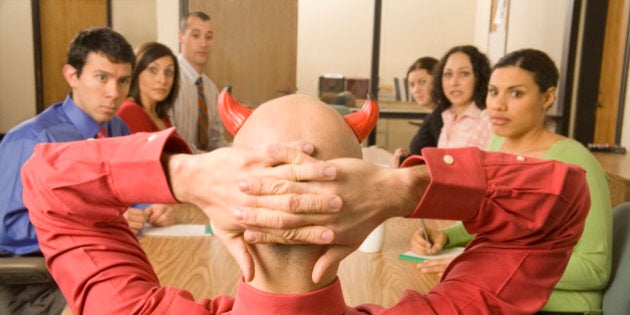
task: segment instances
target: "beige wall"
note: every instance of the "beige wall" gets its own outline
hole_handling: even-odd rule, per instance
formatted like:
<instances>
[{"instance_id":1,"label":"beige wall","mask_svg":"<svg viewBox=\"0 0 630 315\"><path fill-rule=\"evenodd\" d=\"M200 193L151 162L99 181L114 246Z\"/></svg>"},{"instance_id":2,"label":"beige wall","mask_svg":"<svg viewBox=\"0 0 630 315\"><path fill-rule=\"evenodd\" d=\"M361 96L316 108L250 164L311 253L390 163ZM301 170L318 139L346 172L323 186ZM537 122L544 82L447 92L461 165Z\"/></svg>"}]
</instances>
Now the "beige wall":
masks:
<instances>
[{"instance_id":1,"label":"beige wall","mask_svg":"<svg viewBox=\"0 0 630 315\"><path fill-rule=\"evenodd\" d=\"M32 37L27 35L32 34L31 11L30 1L16 0L0 0L0 129L0 133L5 133L20 122L35 115L36 109L36 101L34 85L35 79L34 68L33 45Z\"/></svg>"},{"instance_id":2,"label":"beige wall","mask_svg":"<svg viewBox=\"0 0 630 315\"><path fill-rule=\"evenodd\" d=\"M157 40L157 29L156 0L112 0L112 28L124 35L131 45L136 48L143 43Z\"/></svg>"},{"instance_id":3,"label":"beige wall","mask_svg":"<svg viewBox=\"0 0 630 315\"><path fill-rule=\"evenodd\" d=\"M418 58L422 56L432 56L438 59L453 46L468 44L475 45L475 31L477 27L476 13L477 1L443 0L439 1L431 0L401 0L396 1L383 1L380 64L380 85L393 85L394 77L404 78L409 65ZM485 51L485 46L480 46L481 51Z\"/></svg>"},{"instance_id":4,"label":"beige wall","mask_svg":"<svg viewBox=\"0 0 630 315\"><path fill-rule=\"evenodd\" d=\"M157 23L157 40L162 43L170 47L176 55L179 53L179 48L177 36L179 20L179 1L167 0L152 0L156 2L156 15L161 23Z\"/></svg>"},{"instance_id":5,"label":"beige wall","mask_svg":"<svg viewBox=\"0 0 630 315\"><path fill-rule=\"evenodd\" d=\"M369 77L370 71L374 5L371 1L357 0L300 0L298 7L297 75L296 82L298 93L313 95L317 96L317 82L319 76L326 73L342 73L347 77Z\"/></svg>"},{"instance_id":6,"label":"beige wall","mask_svg":"<svg viewBox=\"0 0 630 315\"><path fill-rule=\"evenodd\" d=\"M357 0L300 0L298 11L298 57L297 84L298 92L317 96L317 81L319 76L326 73L340 73L347 77L370 77L374 5L371 1ZM477 1L444 0L440 1L426 0L398 0L396 1L384 1L382 8L380 66L380 84L392 86L394 77L404 77L408 66L420 56L429 55L438 58L452 46L464 44L477 44ZM480 0L479 3L490 3L485 0Z\"/></svg>"},{"instance_id":7,"label":"beige wall","mask_svg":"<svg viewBox=\"0 0 630 315\"><path fill-rule=\"evenodd\" d=\"M510 5L509 26L507 35L508 39L506 49L508 52L524 48L534 48L544 50L559 65L562 58L564 47L564 39L568 34L566 27L566 21L572 13L567 10L569 10L572 0L511 0ZM563 69L558 69L562 72Z\"/></svg>"}]
</instances>

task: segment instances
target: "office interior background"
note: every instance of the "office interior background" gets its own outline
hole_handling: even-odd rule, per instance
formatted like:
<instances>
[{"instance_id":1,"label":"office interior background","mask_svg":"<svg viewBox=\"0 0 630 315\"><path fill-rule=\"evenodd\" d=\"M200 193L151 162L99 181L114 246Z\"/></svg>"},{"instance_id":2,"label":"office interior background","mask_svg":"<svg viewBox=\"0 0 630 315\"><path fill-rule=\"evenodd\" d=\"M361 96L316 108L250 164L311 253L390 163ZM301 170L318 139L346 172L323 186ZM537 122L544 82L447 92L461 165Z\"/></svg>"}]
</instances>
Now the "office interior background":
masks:
<instances>
[{"instance_id":1,"label":"office interior background","mask_svg":"<svg viewBox=\"0 0 630 315\"><path fill-rule=\"evenodd\" d=\"M202 9L212 17L215 29L215 38L207 71L218 86L234 85L236 98L253 107L273 97L293 92L317 96L319 75L331 73L353 78L370 78L372 68L376 1L358 0L276 0L272 1L240 0L203 1L199 0L74 0L0 0L0 128L0 133L6 133L10 128L31 117L54 101L61 100L65 94L62 75L42 78L42 57L52 53L42 46L42 34L54 37L57 28L45 21L46 10L65 8L81 2L104 3L105 24L120 32L136 47L147 41L160 41L178 52L177 35L178 21L182 7L192 10ZM418 57L428 55L439 58L453 45L472 44L488 54L493 63L504 53L528 47L544 50L555 60L562 74L558 102L550 113L561 117L564 133L583 142L603 142L630 147L630 99L625 91L630 89L628 53L628 0L466 0L381 0L380 10L378 73L381 99L389 98L395 78L404 78L408 65ZM61 95L42 95L45 88L54 84L60 85ZM61 21L71 21L78 12L61 12ZM58 54L65 55L65 47Z\"/></svg>"}]
</instances>

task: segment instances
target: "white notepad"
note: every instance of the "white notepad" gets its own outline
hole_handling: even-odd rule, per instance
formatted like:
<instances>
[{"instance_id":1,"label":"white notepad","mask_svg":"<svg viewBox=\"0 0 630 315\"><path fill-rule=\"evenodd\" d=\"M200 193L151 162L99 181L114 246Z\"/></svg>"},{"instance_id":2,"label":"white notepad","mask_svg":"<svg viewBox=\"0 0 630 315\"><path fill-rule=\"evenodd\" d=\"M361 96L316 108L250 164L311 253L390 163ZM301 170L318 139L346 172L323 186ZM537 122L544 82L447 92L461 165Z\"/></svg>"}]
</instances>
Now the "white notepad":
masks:
<instances>
[{"instance_id":1,"label":"white notepad","mask_svg":"<svg viewBox=\"0 0 630 315\"><path fill-rule=\"evenodd\" d=\"M452 248L444 249L437 254L433 255L422 255L409 251L400 254L399 257L401 259L409 260L417 262L422 262L426 260L435 259L455 257L462 253L464 251L464 247L454 247Z\"/></svg>"},{"instance_id":2,"label":"white notepad","mask_svg":"<svg viewBox=\"0 0 630 315\"><path fill-rule=\"evenodd\" d=\"M155 227L148 224L142 229L141 235L150 236L195 236L212 235L213 233L212 229L210 225L192 224L177 224L165 227Z\"/></svg>"}]
</instances>

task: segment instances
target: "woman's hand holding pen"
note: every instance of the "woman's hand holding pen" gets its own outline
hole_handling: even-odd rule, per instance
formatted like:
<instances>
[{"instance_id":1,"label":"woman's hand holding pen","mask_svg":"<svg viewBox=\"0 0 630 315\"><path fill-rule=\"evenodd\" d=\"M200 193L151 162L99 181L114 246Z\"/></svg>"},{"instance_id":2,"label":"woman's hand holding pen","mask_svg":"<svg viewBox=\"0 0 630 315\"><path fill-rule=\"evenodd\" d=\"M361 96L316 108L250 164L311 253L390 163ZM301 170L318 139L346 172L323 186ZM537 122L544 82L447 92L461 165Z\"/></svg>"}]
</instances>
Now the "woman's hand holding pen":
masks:
<instances>
[{"instance_id":1,"label":"woman's hand holding pen","mask_svg":"<svg viewBox=\"0 0 630 315\"><path fill-rule=\"evenodd\" d=\"M433 255L439 253L445 245L447 241L447 234L441 230L436 230L428 228L426 230L426 234L428 234L430 241L425 238L425 231L422 227L414 233L411 239L411 250L422 255ZM422 273L437 273L441 277L446 268L454 258L443 258L441 259L430 259L416 265Z\"/></svg>"},{"instance_id":2,"label":"woman's hand holding pen","mask_svg":"<svg viewBox=\"0 0 630 315\"><path fill-rule=\"evenodd\" d=\"M446 233L440 230L436 230L427 228L426 232L429 234L430 241L425 238L423 229L422 227L414 233L411 239L411 250L416 253L423 255L433 255L438 253L443 248L447 241L447 237Z\"/></svg>"}]
</instances>

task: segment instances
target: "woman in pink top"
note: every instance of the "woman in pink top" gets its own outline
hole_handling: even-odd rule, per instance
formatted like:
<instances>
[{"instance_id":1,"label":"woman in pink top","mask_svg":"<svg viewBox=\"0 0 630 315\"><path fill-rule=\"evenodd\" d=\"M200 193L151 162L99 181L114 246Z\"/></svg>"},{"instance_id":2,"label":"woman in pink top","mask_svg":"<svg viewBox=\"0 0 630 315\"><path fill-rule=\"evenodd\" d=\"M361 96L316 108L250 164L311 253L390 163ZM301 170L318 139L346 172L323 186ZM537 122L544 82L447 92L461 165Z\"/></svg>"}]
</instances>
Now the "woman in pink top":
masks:
<instances>
[{"instance_id":1,"label":"woman in pink top","mask_svg":"<svg viewBox=\"0 0 630 315\"><path fill-rule=\"evenodd\" d=\"M441 59L433 80L434 87L432 96L437 105L437 111L442 113L443 126L438 141L438 147L445 148L451 148L472 146L484 149L486 148L492 135L489 121L485 114L485 102L487 91L487 86L490 74L490 64L488 58L474 46L467 45L452 47Z\"/></svg>"},{"instance_id":2,"label":"woman in pink top","mask_svg":"<svg viewBox=\"0 0 630 315\"><path fill-rule=\"evenodd\" d=\"M165 45L155 42L149 42L142 45L136 52L136 65L132 74L132 79L128 98L122 104L116 113L127 125L132 133L160 131L172 127L168 114L172 107L177 96L179 87L179 70L176 58L172 51ZM176 205L152 204L134 204L124 215L131 229L136 232L142 229L146 222L158 226L167 226L175 223L173 210Z\"/></svg>"}]
</instances>

